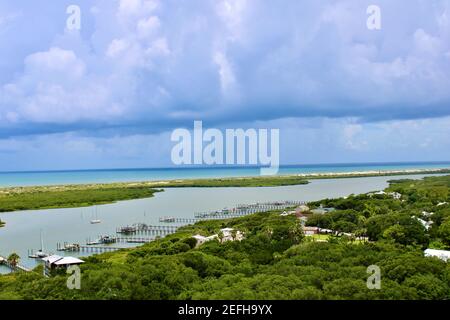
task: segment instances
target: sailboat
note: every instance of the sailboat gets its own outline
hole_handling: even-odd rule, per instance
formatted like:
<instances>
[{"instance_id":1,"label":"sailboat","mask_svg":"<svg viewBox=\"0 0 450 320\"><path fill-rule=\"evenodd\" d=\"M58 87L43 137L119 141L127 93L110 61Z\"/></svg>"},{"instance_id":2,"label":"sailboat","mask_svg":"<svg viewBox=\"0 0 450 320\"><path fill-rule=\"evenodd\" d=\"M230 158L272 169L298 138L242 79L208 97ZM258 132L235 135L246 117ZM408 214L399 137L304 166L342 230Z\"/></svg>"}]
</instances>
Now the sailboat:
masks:
<instances>
[{"instance_id":1,"label":"sailboat","mask_svg":"<svg viewBox=\"0 0 450 320\"><path fill-rule=\"evenodd\" d=\"M29 258L40 259L44 258L49 256L49 254L45 253L44 250L43 239L42 235L42 231L41 229L40 233L41 249L39 250L35 253L31 252L31 254L29 254Z\"/></svg>"},{"instance_id":2,"label":"sailboat","mask_svg":"<svg viewBox=\"0 0 450 320\"><path fill-rule=\"evenodd\" d=\"M97 209L97 205L95 208L96 218L91 220L90 223L93 224L97 224L101 223L101 220L98 219Z\"/></svg>"}]
</instances>

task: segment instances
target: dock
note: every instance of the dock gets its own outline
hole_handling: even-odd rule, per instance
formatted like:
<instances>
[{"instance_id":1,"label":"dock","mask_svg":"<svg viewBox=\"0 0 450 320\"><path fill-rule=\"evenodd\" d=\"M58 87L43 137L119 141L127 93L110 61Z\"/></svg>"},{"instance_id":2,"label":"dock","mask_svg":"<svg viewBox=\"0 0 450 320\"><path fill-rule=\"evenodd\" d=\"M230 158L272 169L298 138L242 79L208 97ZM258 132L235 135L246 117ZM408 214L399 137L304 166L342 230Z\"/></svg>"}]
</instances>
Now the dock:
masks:
<instances>
[{"instance_id":1,"label":"dock","mask_svg":"<svg viewBox=\"0 0 450 320\"><path fill-rule=\"evenodd\" d=\"M148 225L143 223L139 223L131 226L120 227L116 229L116 233L121 234L146 234L165 235L176 232L178 228L178 226L168 225Z\"/></svg>"},{"instance_id":2,"label":"dock","mask_svg":"<svg viewBox=\"0 0 450 320\"><path fill-rule=\"evenodd\" d=\"M148 243L157 239L176 232L182 225L193 224L200 221L230 219L258 213L266 212L274 210L281 210L300 205L305 204L305 201L275 201L271 202L248 204L240 204L233 208L226 208L219 210L195 213L193 218L185 217L167 216L163 216L158 219L166 225L148 225L144 223L136 223L116 228L116 235L112 236L99 236L98 240L93 241L87 240L85 245L64 243L64 244L57 243L57 251L64 251L96 253L111 252L127 248L112 246L116 243L128 243L141 244Z\"/></svg>"},{"instance_id":3,"label":"dock","mask_svg":"<svg viewBox=\"0 0 450 320\"><path fill-rule=\"evenodd\" d=\"M276 202L270 202L250 204L241 204L235 207L230 209L226 208L221 210L212 211L195 213L194 215L195 219L201 220L222 219L233 218L240 217L252 214L270 211L275 210L282 210L291 207L301 205L306 203L302 201L278 201Z\"/></svg>"},{"instance_id":4,"label":"dock","mask_svg":"<svg viewBox=\"0 0 450 320\"><path fill-rule=\"evenodd\" d=\"M59 242L57 245L57 251L72 252L80 252L99 253L110 252L119 250L124 248L120 247L108 246L97 245L91 244L93 245L86 244L88 245L69 245L71 246L61 245Z\"/></svg>"},{"instance_id":5,"label":"dock","mask_svg":"<svg viewBox=\"0 0 450 320\"><path fill-rule=\"evenodd\" d=\"M0 256L0 264L3 265L7 266L11 271L16 272L31 272L31 270L25 267L18 264L17 265L13 265L8 262L7 258Z\"/></svg>"},{"instance_id":6,"label":"dock","mask_svg":"<svg viewBox=\"0 0 450 320\"><path fill-rule=\"evenodd\" d=\"M100 253L117 251L118 250L127 249L122 247L103 246L94 246L84 245L86 246L80 245L79 248L80 250L78 251L83 252Z\"/></svg>"},{"instance_id":7,"label":"dock","mask_svg":"<svg viewBox=\"0 0 450 320\"><path fill-rule=\"evenodd\" d=\"M160 217L158 221L169 223L192 224L200 221L211 220L218 220L234 218L241 217L253 214L258 213L266 212L274 210L283 210L292 207L305 204L304 201L289 200L291 201L283 201L269 202L250 204L240 204L233 208L204 212L200 212L194 213L194 218L182 218L170 216Z\"/></svg>"},{"instance_id":8,"label":"dock","mask_svg":"<svg viewBox=\"0 0 450 320\"><path fill-rule=\"evenodd\" d=\"M195 218L183 218L171 217L170 220L171 221L165 220L166 223L181 223L188 224L195 223L202 220L203 219Z\"/></svg>"}]
</instances>

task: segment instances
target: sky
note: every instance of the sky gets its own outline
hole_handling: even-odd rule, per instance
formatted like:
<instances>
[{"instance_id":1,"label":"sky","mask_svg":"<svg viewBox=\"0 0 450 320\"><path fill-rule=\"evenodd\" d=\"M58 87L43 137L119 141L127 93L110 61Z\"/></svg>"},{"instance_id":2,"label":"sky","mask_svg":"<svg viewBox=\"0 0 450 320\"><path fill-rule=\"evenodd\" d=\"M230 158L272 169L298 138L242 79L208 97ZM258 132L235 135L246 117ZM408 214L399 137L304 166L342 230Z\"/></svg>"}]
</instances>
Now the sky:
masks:
<instances>
[{"instance_id":1,"label":"sky","mask_svg":"<svg viewBox=\"0 0 450 320\"><path fill-rule=\"evenodd\" d=\"M450 161L450 0L341 0L283 0L279 1L247 0L39 0L0 0L0 171L148 167L172 166L170 133L177 128L192 128L194 120L201 120L206 128L274 128L280 130L280 160L282 164L418 161ZM369 29L366 22L372 15L366 8L375 4L380 10L380 29ZM72 28L67 23L73 16L66 8L74 4L80 8L80 28Z\"/></svg>"}]
</instances>

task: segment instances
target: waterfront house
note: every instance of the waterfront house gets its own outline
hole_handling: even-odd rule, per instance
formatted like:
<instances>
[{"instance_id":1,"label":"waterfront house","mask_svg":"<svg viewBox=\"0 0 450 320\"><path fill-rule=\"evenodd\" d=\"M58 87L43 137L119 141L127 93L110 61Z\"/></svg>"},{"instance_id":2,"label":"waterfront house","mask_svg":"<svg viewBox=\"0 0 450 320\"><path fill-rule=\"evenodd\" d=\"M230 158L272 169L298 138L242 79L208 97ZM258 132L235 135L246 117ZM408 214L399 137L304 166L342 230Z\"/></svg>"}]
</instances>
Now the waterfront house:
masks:
<instances>
[{"instance_id":1,"label":"waterfront house","mask_svg":"<svg viewBox=\"0 0 450 320\"><path fill-rule=\"evenodd\" d=\"M44 262L44 275L49 276L50 276L51 272L51 271L59 269L66 269L71 266L75 265L79 265L83 263L84 263L84 261L74 257L62 257L58 255L52 255L42 259Z\"/></svg>"},{"instance_id":2,"label":"waterfront house","mask_svg":"<svg viewBox=\"0 0 450 320\"><path fill-rule=\"evenodd\" d=\"M436 257L446 262L450 260L450 251L444 250L430 249L426 249L424 252L425 257Z\"/></svg>"}]
</instances>

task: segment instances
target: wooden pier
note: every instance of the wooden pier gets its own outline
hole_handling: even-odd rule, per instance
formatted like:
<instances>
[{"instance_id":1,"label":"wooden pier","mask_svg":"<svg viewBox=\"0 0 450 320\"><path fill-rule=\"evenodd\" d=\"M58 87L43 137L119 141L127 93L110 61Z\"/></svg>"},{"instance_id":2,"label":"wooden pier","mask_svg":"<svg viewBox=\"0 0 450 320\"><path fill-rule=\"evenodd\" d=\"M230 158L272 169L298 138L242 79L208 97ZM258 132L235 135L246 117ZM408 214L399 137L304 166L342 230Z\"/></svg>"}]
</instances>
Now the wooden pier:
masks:
<instances>
[{"instance_id":1,"label":"wooden pier","mask_svg":"<svg viewBox=\"0 0 450 320\"><path fill-rule=\"evenodd\" d=\"M152 241L156 239L155 238L143 237L117 237L113 238L115 239L117 243L147 243Z\"/></svg>"},{"instance_id":2,"label":"wooden pier","mask_svg":"<svg viewBox=\"0 0 450 320\"><path fill-rule=\"evenodd\" d=\"M90 252L97 252L99 248L107 248L103 251L109 252L108 248L116 248L109 245L110 244L106 244L99 242L93 242L87 241L87 245L74 244L62 243L57 243L57 251L73 252L90 251L85 248L95 248ZM130 243L141 244L150 242L155 240L157 238L143 237L114 237L114 243Z\"/></svg>"},{"instance_id":3,"label":"wooden pier","mask_svg":"<svg viewBox=\"0 0 450 320\"><path fill-rule=\"evenodd\" d=\"M120 247L104 246L100 246L80 245L80 252L81 252L100 253L118 251L116 250L127 249L125 248Z\"/></svg>"},{"instance_id":4,"label":"wooden pier","mask_svg":"<svg viewBox=\"0 0 450 320\"><path fill-rule=\"evenodd\" d=\"M202 220L203 219L193 218L179 218L173 217L171 221L170 222L166 221L166 222L171 223L178 223L189 224L197 222Z\"/></svg>"},{"instance_id":5,"label":"wooden pier","mask_svg":"<svg viewBox=\"0 0 450 320\"><path fill-rule=\"evenodd\" d=\"M136 224L131 226L121 227L120 227L116 229L116 233L125 234L147 234L164 235L176 232L178 228L178 226L168 225L161 225L157 226L153 225L148 225L141 223L140 224Z\"/></svg>"},{"instance_id":6,"label":"wooden pier","mask_svg":"<svg viewBox=\"0 0 450 320\"><path fill-rule=\"evenodd\" d=\"M221 210L206 212L195 213L194 215L195 219L201 220L224 219L246 216L247 215L275 210L280 210L295 206L301 205L306 202L300 201L284 201L282 202L273 202L259 203L247 205L241 204L234 208L229 209L227 208Z\"/></svg>"},{"instance_id":7,"label":"wooden pier","mask_svg":"<svg viewBox=\"0 0 450 320\"><path fill-rule=\"evenodd\" d=\"M31 272L31 270L25 267L18 264L17 265L13 265L9 262L8 261L6 257L0 256L0 264L3 265L7 266L11 271L16 272Z\"/></svg>"}]
</instances>

